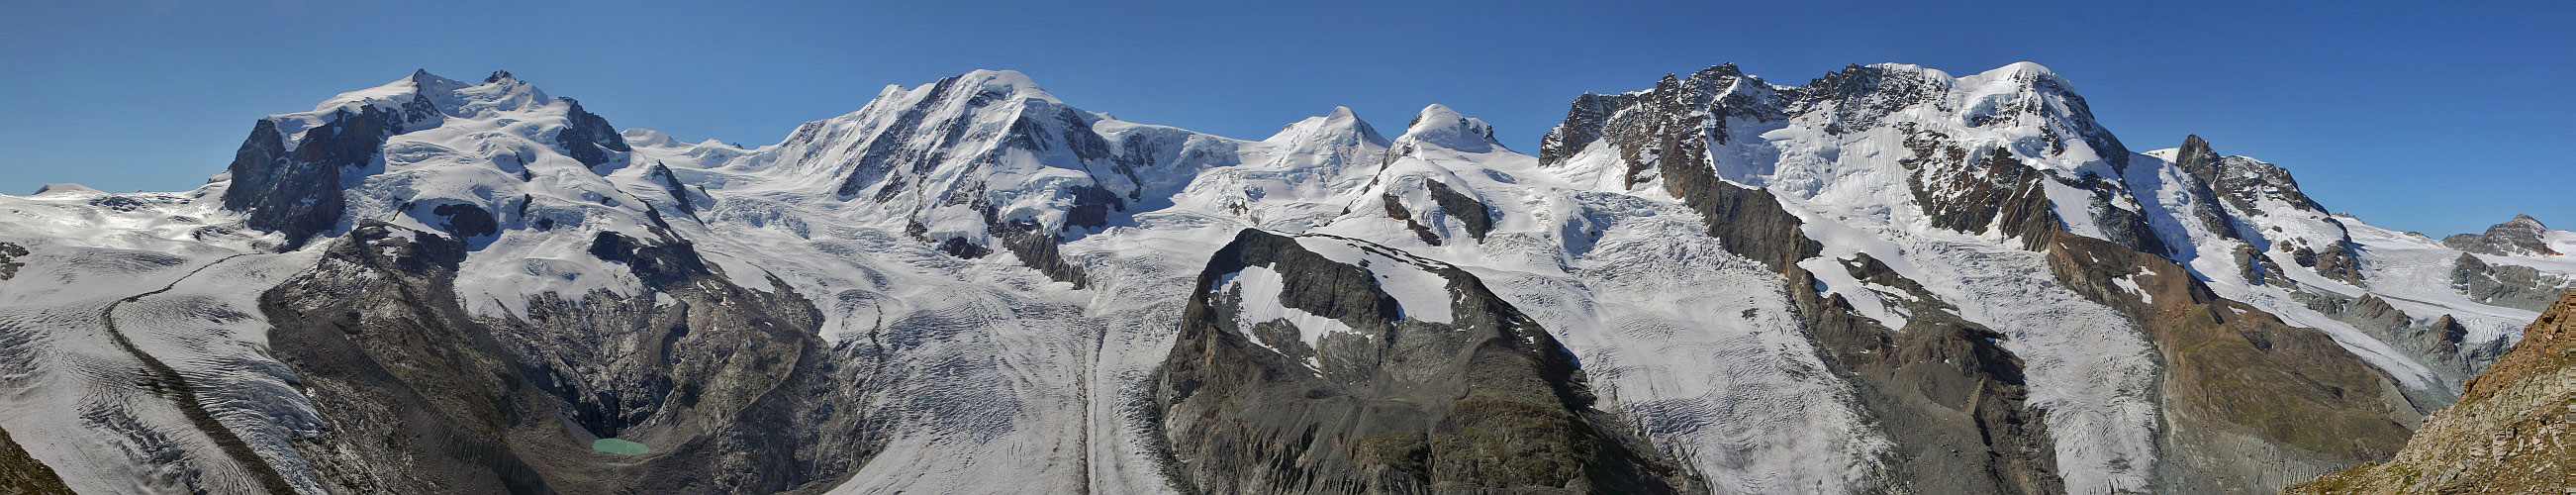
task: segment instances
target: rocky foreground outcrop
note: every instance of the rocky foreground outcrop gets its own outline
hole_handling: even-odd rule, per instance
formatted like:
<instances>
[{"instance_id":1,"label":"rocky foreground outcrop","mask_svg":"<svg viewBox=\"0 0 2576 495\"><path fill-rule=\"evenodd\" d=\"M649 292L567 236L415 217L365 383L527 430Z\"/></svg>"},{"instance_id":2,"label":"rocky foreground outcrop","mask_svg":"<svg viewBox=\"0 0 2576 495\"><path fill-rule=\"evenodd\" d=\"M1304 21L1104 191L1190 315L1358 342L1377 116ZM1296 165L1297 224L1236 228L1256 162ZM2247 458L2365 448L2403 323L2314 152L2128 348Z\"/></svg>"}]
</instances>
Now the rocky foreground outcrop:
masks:
<instances>
[{"instance_id":1,"label":"rocky foreground outcrop","mask_svg":"<svg viewBox=\"0 0 2576 495\"><path fill-rule=\"evenodd\" d=\"M1540 326L1484 288L1481 281L1461 269L1406 256L1362 242L1286 236L1246 229L1213 256L1185 313L1180 339L1162 368L1156 400L1167 407L1161 424L1180 486L1201 493L1669 493L1695 491L1682 473L1598 409L1573 356ZM1412 301L1450 304L1451 308L1403 307L1393 291L1432 289L1438 298ZM1307 241L1350 250L1328 256ZM1407 287L1385 279L1401 276L1424 284Z\"/></svg>"},{"instance_id":2,"label":"rocky foreground outcrop","mask_svg":"<svg viewBox=\"0 0 2576 495\"><path fill-rule=\"evenodd\" d=\"M2561 494L2576 491L2576 292L2561 297L2541 318L2525 328L2521 342L2467 386L2459 402L2435 413L2392 460L2332 473L2290 488L2286 493L2301 494L2357 493L2376 494L2415 493L2472 494Z\"/></svg>"},{"instance_id":3,"label":"rocky foreground outcrop","mask_svg":"<svg viewBox=\"0 0 2576 495\"><path fill-rule=\"evenodd\" d=\"M48 495L73 493L54 470L33 458L11 438L7 431L0 431L0 495Z\"/></svg>"}]
</instances>

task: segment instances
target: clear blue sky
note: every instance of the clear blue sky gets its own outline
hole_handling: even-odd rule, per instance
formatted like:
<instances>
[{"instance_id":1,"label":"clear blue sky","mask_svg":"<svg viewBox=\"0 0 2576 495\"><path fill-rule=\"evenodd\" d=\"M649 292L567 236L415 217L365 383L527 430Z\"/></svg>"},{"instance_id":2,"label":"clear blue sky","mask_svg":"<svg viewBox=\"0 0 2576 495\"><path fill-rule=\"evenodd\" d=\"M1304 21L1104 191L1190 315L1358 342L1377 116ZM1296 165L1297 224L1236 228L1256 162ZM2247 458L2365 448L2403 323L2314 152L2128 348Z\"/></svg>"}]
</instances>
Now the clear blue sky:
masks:
<instances>
[{"instance_id":1,"label":"clear blue sky","mask_svg":"<svg viewBox=\"0 0 2576 495\"><path fill-rule=\"evenodd\" d=\"M1800 83L1849 63L1907 61L1964 75L2022 60L2043 63L2074 82L2106 125L2136 150L2169 147L2198 132L2223 153L2250 155L2287 166L2318 201L2384 226L2441 234L2477 230L2521 212L2576 228L2576 167L2566 150L2576 139L2576 10L2566 2L2343 2L2298 6L2234 2L2061 2L1954 5L1950 2L1449 2L1391 6L1373 2L860 2L772 3L380 1L0 0L0 192L23 195L48 182L77 182L116 191L186 189L222 169L258 116L304 110L330 95L399 79L417 67L462 80L504 68L556 95L575 97L617 125L756 145L774 143L799 123L856 110L884 84L916 85L978 68L1019 69L1073 105L1130 119L1246 138L1265 137L1287 123L1343 105L1390 131L1427 103L1444 103L1494 123L1506 145L1528 153L1578 93L1643 90L1661 76L1730 61L1778 83Z\"/></svg>"}]
</instances>

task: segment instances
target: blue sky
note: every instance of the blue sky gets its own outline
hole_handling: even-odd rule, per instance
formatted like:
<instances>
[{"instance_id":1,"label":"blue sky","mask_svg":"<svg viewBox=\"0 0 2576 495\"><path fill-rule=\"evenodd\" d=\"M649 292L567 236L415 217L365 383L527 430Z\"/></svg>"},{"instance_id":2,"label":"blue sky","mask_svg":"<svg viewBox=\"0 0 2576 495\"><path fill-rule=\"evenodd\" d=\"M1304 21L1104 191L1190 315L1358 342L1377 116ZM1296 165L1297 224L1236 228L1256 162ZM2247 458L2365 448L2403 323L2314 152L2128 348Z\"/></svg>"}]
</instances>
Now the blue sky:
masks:
<instances>
[{"instance_id":1,"label":"blue sky","mask_svg":"<svg viewBox=\"0 0 2576 495\"><path fill-rule=\"evenodd\" d=\"M1803 2L1224 2L569 2L528 5L511 2L0 0L0 177L0 192L23 195L48 182L78 182L109 190L181 190L221 170L259 115L304 110L335 93L391 82L417 68L469 81L503 68L557 96L573 96L617 125L756 145L774 143L799 123L856 110L884 84L916 85L979 68L1017 69L1076 106L1129 119L1253 139L1341 104L1391 132L1427 103L1443 103L1493 123L1507 146L1528 153L1578 93L1641 90L1663 75L1731 62L1775 82L1797 84L1850 63L1908 62L1966 75L2024 59L2045 64L2073 82L2105 124L2136 150L2172 147L2194 132L2224 153L2249 155L2289 167L2318 201L2387 227L2443 234L2475 230L2525 212L2563 228L2576 227L2576 167L2566 151L2576 135L2576 2L2360 2L2293 5L2262 2Z\"/></svg>"}]
</instances>

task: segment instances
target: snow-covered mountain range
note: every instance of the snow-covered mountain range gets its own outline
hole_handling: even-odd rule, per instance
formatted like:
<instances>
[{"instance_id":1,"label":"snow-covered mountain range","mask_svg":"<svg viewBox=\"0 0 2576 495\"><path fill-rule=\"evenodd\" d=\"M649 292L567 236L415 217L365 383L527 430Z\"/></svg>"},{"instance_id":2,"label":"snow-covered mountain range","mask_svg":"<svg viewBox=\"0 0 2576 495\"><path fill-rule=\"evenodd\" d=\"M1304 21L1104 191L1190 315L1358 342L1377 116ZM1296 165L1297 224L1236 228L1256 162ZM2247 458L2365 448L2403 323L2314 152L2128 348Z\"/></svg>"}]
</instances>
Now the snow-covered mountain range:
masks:
<instances>
[{"instance_id":1,"label":"snow-covered mountain range","mask_svg":"<svg viewBox=\"0 0 2576 495\"><path fill-rule=\"evenodd\" d=\"M1256 141L1120 120L1071 106L1015 71L979 71L909 88L890 85L859 111L803 125L777 144L750 148L626 128L502 72L473 84L422 73L258 120L228 168L194 191L120 194L63 184L0 201L0 468L29 464L72 492L1311 493L1627 492L2262 493L2392 454L2576 278L2576 235L2527 217L2446 240L2374 227L2304 195L2286 169L2184 136L2177 147L2135 152L2095 119L2071 83L2034 63L1966 75L1901 64L1854 65L1796 86L1772 83L1727 64L1664 79L1639 92L1583 95L1534 150L1497 143L1488 123L1430 104L1391 137L1339 107Z\"/></svg>"}]
</instances>

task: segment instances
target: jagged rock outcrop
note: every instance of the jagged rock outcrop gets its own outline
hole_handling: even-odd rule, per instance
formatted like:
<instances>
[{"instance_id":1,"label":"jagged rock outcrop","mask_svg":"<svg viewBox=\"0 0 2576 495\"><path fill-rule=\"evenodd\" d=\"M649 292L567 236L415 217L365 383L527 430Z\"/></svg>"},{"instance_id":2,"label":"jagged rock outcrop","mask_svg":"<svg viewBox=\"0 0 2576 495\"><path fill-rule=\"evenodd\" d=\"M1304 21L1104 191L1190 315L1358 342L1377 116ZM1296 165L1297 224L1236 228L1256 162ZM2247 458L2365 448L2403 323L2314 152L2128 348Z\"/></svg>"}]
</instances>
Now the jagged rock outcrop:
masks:
<instances>
[{"instance_id":1,"label":"jagged rock outcrop","mask_svg":"<svg viewBox=\"0 0 2576 495\"><path fill-rule=\"evenodd\" d=\"M2218 196L2214 188L2220 177L2220 164L2225 156L2217 154L2206 140L2195 134L2187 135L2183 143L2176 151L2174 164L2186 174L2196 180L2189 182L2188 192L2202 204L2216 204ZM2236 221L2225 208L2203 208L2194 211L2195 216L2208 231L2226 238L2243 239L2244 235L2237 232Z\"/></svg>"},{"instance_id":2,"label":"jagged rock outcrop","mask_svg":"<svg viewBox=\"0 0 2576 495\"><path fill-rule=\"evenodd\" d=\"M586 166L597 167L611 163L619 154L632 151L616 128L603 118L584 110L578 102L565 97L562 102L569 106L565 111L569 124L557 132L556 141L566 154ZM509 76L505 73L499 73L487 80L487 84Z\"/></svg>"},{"instance_id":3,"label":"jagged rock outcrop","mask_svg":"<svg viewBox=\"0 0 2576 495\"><path fill-rule=\"evenodd\" d=\"M2356 298L2325 294L2303 294L2305 306L2352 326L2414 358L2444 380L2454 382L2472 377L2504 352L2508 342L2498 339L2475 343L2468 341L2469 330L2461 320L2447 313L2422 322L2394 306L2386 299L2374 294L2365 294ZM2449 398L2418 394L2409 397L2418 401L2419 406L2436 406L2448 403Z\"/></svg>"},{"instance_id":4,"label":"jagged rock outcrop","mask_svg":"<svg viewBox=\"0 0 2576 495\"><path fill-rule=\"evenodd\" d=\"M0 280L7 280L14 277L19 269L25 264L14 259L27 256L29 252L22 246L12 243L0 242Z\"/></svg>"},{"instance_id":5,"label":"jagged rock outcrop","mask_svg":"<svg viewBox=\"0 0 2576 495\"><path fill-rule=\"evenodd\" d=\"M2501 306L2534 310L2545 309L2547 304L2571 287L2576 287L2576 279L2546 274L2527 266L2488 263L2469 253L2463 253L2455 262L2451 275L2451 284L2475 301Z\"/></svg>"},{"instance_id":6,"label":"jagged rock outcrop","mask_svg":"<svg viewBox=\"0 0 2576 495\"><path fill-rule=\"evenodd\" d=\"M1931 144L1948 141L1947 135L1926 131L1927 138L1908 140L1908 147L1914 149L1916 155L1904 162L1910 172L1908 182L1916 198L1930 217L1932 226L1981 235L1992 233L2023 240L2026 247L2034 247L2050 233L2062 229L2063 223L2051 211L2051 204L2042 181L2054 180L2025 165L2008 151L1999 148L1987 150L1985 159L1971 160L1955 146ZM1948 148L1947 163L1930 155L1930 150L1937 146Z\"/></svg>"},{"instance_id":7,"label":"jagged rock outcrop","mask_svg":"<svg viewBox=\"0 0 2576 495\"><path fill-rule=\"evenodd\" d=\"M1549 334L1462 270L1356 241L1325 237L1292 237L1246 229L1212 257L1184 316L1180 340L1161 368L1155 400L1164 406L1160 427L1180 483L1187 490L1212 493L1665 493L1693 491L1689 479L1596 409L1578 364Z\"/></svg>"},{"instance_id":8,"label":"jagged rock outcrop","mask_svg":"<svg viewBox=\"0 0 2576 495\"><path fill-rule=\"evenodd\" d=\"M2545 236L2550 232L2547 226L2535 218L2525 214L2503 223L2492 225L2483 234L2458 234L2443 238L2441 243L2452 248L2472 253L2506 256L2552 256L2565 254L2552 249Z\"/></svg>"},{"instance_id":9,"label":"jagged rock outcrop","mask_svg":"<svg viewBox=\"0 0 2576 495\"><path fill-rule=\"evenodd\" d=\"M1701 149L1700 158L1705 156L1703 139L1724 143L1731 139L1726 127L1733 118L1773 121L1787 118L1786 101L1758 77L1745 74L1732 64L1724 64L1694 73L1686 80L1667 75L1650 91L1614 95L1586 94L1576 98L1565 122L1543 140L1539 156L1542 166L1559 165L1603 139L1627 166L1618 184L1627 188L1651 179L1653 168L1666 159L1668 154L1687 153L1689 149Z\"/></svg>"},{"instance_id":10,"label":"jagged rock outcrop","mask_svg":"<svg viewBox=\"0 0 2576 495\"><path fill-rule=\"evenodd\" d=\"M1999 345L2002 334L1955 316L1956 308L1942 303L1919 285L1865 254L1840 264L1857 279L1894 288L1914 297L1906 310L1913 316L1900 331L1858 314L1841 295L1821 296L1810 290L1792 290L1797 309L1831 365L1854 382L1872 416L1899 446L1885 461L1893 467L1880 488L1891 492L2064 494L2064 482L2056 475L2054 451L2044 423L2029 406L2022 360ZM1790 287L1814 286L1814 275L1793 264L1787 281Z\"/></svg>"},{"instance_id":11,"label":"jagged rock outcrop","mask_svg":"<svg viewBox=\"0 0 2576 495\"><path fill-rule=\"evenodd\" d=\"M1425 183L1435 203L1439 205L1443 211L1462 222L1470 236L1481 242L1493 228L1494 219L1488 206L1477 200L1467 196L1438 181L1426 181Z\"/></svg>"},{"instance_id":12,"label":"jagged rock outcrop","mask_svg":"<svg viewBox=\"0 0 2576 495\"><path fill-rule=\"evenodd\" d=\"M2459 401L2433 414L2393 459L2329 474L2287 489L2292 494L2386 494L2409 493L2505 494L2560 494L2576 485L2576 294L2562 298L2523 331L2521 342L2478 377L2468 382Z\"/></svg>"},{"instance_id":13,"label":"jagged rock outcrop","mask_svg":"<svg viewBox=\"0 0 2576 495\"><path fill-rule=\"evenodd\" d=\"M226 171L232 182L223 199L225 208L249 213L247 220L249 227L282 232L296 246L313 235L330 229L340 217L345 203L342 175L343 168L364 168L381 144L382 135L391 131L393 117L372 107L363 107L357 114L339 110L331 123L309 131L290 153L275 121L259 120Z\"/></svg>"},{"instance_id":14,"label":"jagged rock outcrop","mask_svg":"<svg viewBox=\"0 0 2576 495\"><path fill-rule=\"evenodd\" d=\"M1804 235L1800 230L1801 220L1781 208L1776 197L1768 191L1746 188L1719 180L1697 161L1686 159L1673 159L1662 166L1667 191L1702 216L1711 236L1719 239L1728 250L1776 270L1787 270L1798 261L1817 256L1822 245Z\"/></svg>"},{"instance_id":15,"label":"jagged rock outcrop","mask_svg":"<svg viewBox=\"0 0 2576 495\"><path fill-rule=\"evenodd\" d=\"M2309 268L2324 277L2361 287L2365 282L2348 228L2301 190L2287 169L2247 157L2218 155L2201 136L2191 135L2167 157L2191 179L2184 184L2193 204L2201 205L2191 212L2202 228L2222 238L2243 241L2250 250L2239 265L2249 279L2285 286L2293 282L2279 275L2278 263L2262 253L2266 250L2286 254L2295 265Z\"/></svg>"}]
</instances>

